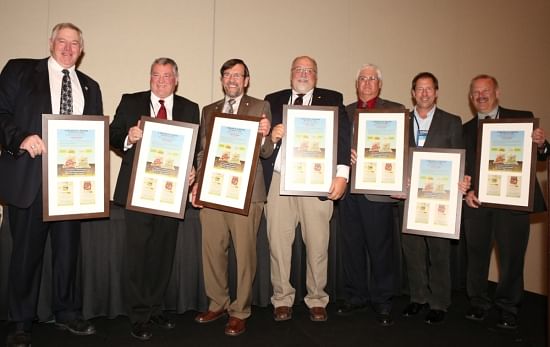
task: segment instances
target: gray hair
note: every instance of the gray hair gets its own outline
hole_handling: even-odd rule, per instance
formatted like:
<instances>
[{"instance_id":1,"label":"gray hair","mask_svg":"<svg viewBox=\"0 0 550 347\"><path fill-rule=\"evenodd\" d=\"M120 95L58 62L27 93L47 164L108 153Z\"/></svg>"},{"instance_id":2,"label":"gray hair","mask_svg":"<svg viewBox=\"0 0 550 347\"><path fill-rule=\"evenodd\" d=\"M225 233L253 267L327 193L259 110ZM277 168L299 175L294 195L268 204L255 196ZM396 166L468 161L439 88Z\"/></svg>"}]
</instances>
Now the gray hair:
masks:
<instances>
[{"instance_id":1,"label":"gray hair","mask_svg":"<svg viewBox=\"0 0 550 347\"><path fill-rule=\"evenodd\" d=\"M68 22L64 22L66 23L61 23L57 24L53 27L50 39L53 43L57 35L60 30L68 28L74 30L79 34L79 38L81 49L84 47L84 41L82 32L80 28L73 24Z\"/></svg>"},{"instance_id":2,"label":"gray hair","mask_svg":"<svg viewBox=\"0 0 550 347\"><path fill-rule=\"evenodd\" d=\"M155 59L151 65L151 72L152 74L153 67L156 65L171 65L172 67L173 73L176 78L178 78L178 68L177 64L173 59L165 57L162 57Z\"/></svg>"},{"instance_id":3,"label":"gray hair","mask_svg":"<svg viewBox=\"0 0 550 347\"><path fill-rule=\"evenodd\" d=\"M373 69L375 70L379 81L382 81L382 74L380 69L377 65L370 63L366 63L368 64L363 64L358 71L356 76L356 80L359 78L361 71L368 68Z\"/></svg>"}]
</instances>

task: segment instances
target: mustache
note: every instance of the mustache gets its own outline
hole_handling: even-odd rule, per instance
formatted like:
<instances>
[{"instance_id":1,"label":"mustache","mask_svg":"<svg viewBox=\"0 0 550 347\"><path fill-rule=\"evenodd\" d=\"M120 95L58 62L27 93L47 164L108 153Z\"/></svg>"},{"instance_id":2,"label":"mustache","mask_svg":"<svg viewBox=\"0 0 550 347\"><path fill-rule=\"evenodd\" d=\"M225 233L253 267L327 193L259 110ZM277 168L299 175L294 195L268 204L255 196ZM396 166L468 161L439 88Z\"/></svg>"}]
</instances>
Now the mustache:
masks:
<instances>
[{"instance_id":1,"label":"mustache","mask_svg":"<svg viewBox=\"0 0 550 347\"><path fill-rule=\"evenodd\" d=\"M487 97L478 97L477 99L476 97L476 102L480 103L482 102L486 102L490 99Z\"/></svg>"}]
</instances>

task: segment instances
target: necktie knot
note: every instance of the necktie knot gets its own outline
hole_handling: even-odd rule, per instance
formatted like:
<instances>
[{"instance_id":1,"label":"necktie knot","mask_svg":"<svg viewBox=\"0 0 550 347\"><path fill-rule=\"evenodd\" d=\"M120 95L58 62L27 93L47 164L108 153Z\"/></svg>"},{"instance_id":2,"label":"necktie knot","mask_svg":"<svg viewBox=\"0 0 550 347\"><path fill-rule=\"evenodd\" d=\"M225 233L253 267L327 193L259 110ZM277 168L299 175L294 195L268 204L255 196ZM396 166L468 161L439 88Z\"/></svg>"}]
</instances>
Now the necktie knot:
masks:
<instances>
[{"instance_id":1,"label":"necktie knot","mask_svg":"<svg viewBox=\"0 0 550 347\"><path fill-rule=\"evenodd\" d=\"M233 114L234 114L234 110L233 106L236 102L236 100L232 98L228 100L228 113Z\"/></svg>"},{"instance_id":2,"label":"necktie knot","mask_svg":"<svg viewBox=\"0 0 550 347\"><path fill-rule=\"evenodd\" d=\"M71 115L73 112L72 91L72 87L69 72L66 68L62 70L63 74L61 90L60 110L60 114L65 115Z\"/></svg>"},{"instance_id":3,"label":"necktie knot","mask_svg":"<svg viewBox=\"0 0 550 347\"><path fill-rule=\"evenodd\" d=\"M306 94L300 93L298 95L297 93L297 98L295 99L293 104L296 105L303 105L303 96Z\"/></svg>"},{"instance_id":4,"label":"necktie knot","mask_svg":"<svg viewBox=\"0 0 550 347\"><path fill-rule=\"evenodd\" d=\"M159 102L161 106L160 107L157 114L156 118L159 119L167 119L167 112L164 104L165 102L165 100L160 99Z\"/></svg>"}]
</instances>

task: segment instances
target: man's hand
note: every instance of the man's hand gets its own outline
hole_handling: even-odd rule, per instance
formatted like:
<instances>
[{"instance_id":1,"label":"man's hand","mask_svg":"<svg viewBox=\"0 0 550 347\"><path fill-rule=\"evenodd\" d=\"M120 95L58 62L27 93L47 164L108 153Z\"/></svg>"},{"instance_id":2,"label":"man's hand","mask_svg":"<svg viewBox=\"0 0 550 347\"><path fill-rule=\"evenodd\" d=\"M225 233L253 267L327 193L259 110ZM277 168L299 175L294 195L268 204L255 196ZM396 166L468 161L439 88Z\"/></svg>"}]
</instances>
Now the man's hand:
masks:
<instances>
[{"instance_id":1,"label":"man's hand","mask_svg":"<svg viewBox=\"0 0 550 347\"><path fill-rule=\"evenodd\" d=\"M466 194L470 188L471 186L471 176L467 175L465 175L463 179L463 181L458 183L459 189L462 193L462 194Z\"/></svg>"},{"instance_id":2,"label":"man's hand","mask_svg":"<svg viewBox=\"0 0 550 347\"><path fill-rule=\"evenodd\" d=\"M196 203L198 190L198 185L196 184L194 184L192 188L191 199L192 206L193 206L196 208L203 208L203 206Z\"/></svg>"},{"instance_id":3,"label":"man's hand","mask_svg":"<svg viewBox=\"0 0 550 347\"><path fill-rule=\"evenodd\" d=\"M532 141L536 143L538 148L542 148L544 145L546 139L545 138L545 133L543 129L542 128L538 128L534 130L532 134Z\"/></svg>"},{"instance_id":4,"label":"man's hand","mask_svg":"<svg viewBox=\"0 0 550 347\"><path fill-rule=\"evenodd\" d=\"M269 119L263 114L259 124L259 127L258 132L262 134L263 138L264 137L268 136L271 126L271 123Z\"/></svg>"},{"instance_id":5,"label":"man's hand","mask_svg":"<svg viewBox=\"0 0 550 347\"><path fill-rule=\"evenodd\" d=\"M351 153L350 160L351 165L355 165L357 161L357 153L355 149L351 149Z\"/></svg>"},{"instance_id":6,"label":"man's hand","mask_svg":"<svg viewBox=\"0 0 550 347\"><path fill-rule=\"evenodd\" d=\"M273 128L271 131L271 138L273 143L276 143L280 141L284 135L285 133L285 128L283 124L281 123L273 127Z\"/></svg>"},{"instance_id":7,"label":"man's hand","mask_svg":"<svg viewBox=\"0 0 550 347\"><path fill-rule=\"evenodd\" d=\"M476 196L474 191L472 190L467 193L464 199L467 205L472 208L479 208L479 207L481 204L477 197Z\"/></svg>"},{"instance_id":8,"label":"man's hand","mask_svg":"<svg viewBox=\"0 0 550 347\"><path fill-rule=\"evenodd\" d=\"M191 186L192 186L195 181L196 177L196 171L194 167L194 165L191 170L188 179L188 185Z\"/></svg>"},{"instance_id":9,"label":"man's hand","mask_svg":"<svg viewBox=\"0 0 550 347\"><path fill-rule=\"evenodd\" d=\"M46 147L40 136L36 135L30 135L24 139L20 146L20 149L28 152L30 156L34 159L36 157L41 155L46 152Z\"/></svg>"},{"instance_id":10,"label":"man's hand","mask_svg":"<svg viewBox=\"0 0 550 347\"><path fill-rule=\"evenodd\" d=\"M341 177L337 177L333 178L329 192L328 198L332 200L339 200L344 195L347 183L345 178Z\"/></svg>"},{"instance_id":11,"label":"man's hand","mask_svg":"<svg viewBox=\"0 0 550 347\"><path fill-rule=\"evenodd\" d=\"M135 126L130 128L128 132L128 137L127 139L128 145L132 145L138 142L142 138L143 134L143 133L139 126L140 126L140 121L137 122L139 123Z\"/></svg>"}]
</instances>

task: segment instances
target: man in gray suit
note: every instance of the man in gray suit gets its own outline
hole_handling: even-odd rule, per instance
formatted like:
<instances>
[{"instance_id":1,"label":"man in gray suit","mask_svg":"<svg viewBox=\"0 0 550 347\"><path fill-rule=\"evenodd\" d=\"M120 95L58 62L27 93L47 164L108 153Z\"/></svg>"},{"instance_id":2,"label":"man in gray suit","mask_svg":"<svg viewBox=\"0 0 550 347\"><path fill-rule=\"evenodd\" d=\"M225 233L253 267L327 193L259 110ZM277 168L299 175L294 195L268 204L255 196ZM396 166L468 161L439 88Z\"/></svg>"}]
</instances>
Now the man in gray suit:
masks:
<instances>
[{"instance_id":1,"label":"man in gray suit","mask_svg":"<svg viewBox=\"0 0 550 347\"><path fill-rule=\"evenodd\" d=\"M230 317L225 329L225 335L234 336L242 334L246 328L246 319L251 315L252 286L256 271L256 238L266 197L266 193L262 165L257 165L251 203L248 216L207 208L203 208L199 214L202 228L202 258L206 293L210 301L208 311L197 315L195 319L197 323L208 323L216 320L228 313ZM273 152L273 143L268 135L272 123L269 103L244 94L249 83L249 71L244 61L237 59L230 59L221 66L220 78L226 97L203 108L201 124L199 135L200 146L197 156L197 163L199 174L203 163L208 129L206 128L216 113L234 113L242 115L256 116L261 119L259 130L263 137L260 152L261 158L268 158ZM228 289L228 250L232 238L237 264L237 288L235 300L231 302ZM193 188L193 205L197 207L196 201L198 190L196 184Z\"/></svg>"},{"instance_id":2,"label":"man in gray suit","mask_svg":"<svg viewBox=\"0 0 550 347\"><path fill-rule=\"evenodd\" d=\"M395 204L398 200L385 196L351 194L349 183L346 193L339 205L340 219L340 231L342 242L346 303L338 308L337 315L348 315L366 309L369 301L377 315L378 322L383 326L388 326L394 324L391 317L392 299L394 291L395 266L394 261L394 237L395 225L394 210ZM352 122L357 109L391 109L399 111L404 111L404 105L378 98L382 85L382 75L380 70L376 65L368 64L362 66L357 75L356 85L358 101L347 106L346 111ZM355 161L356 153L352 149L352 165Z\"/></svg>"},{"instance_id":3,"label":"man in gray suit","mask_svg":"<svg viewBox=\"0 0 550 347\"><path fill-rule=\"evenodd\" d=\"M450 239L407 234L402 234L402 241L403 252L405 259L410 292L410 303L403 312L403 316L409 317L417 315L426 308L430 308L424 320L428 324L437 324L443 322L446 311L451 302L450 243ZM462 129L462 123L460 117L448 113L437 107L436 103L438 95L438 80L431 72L421 72L413 78L411 92L415 105L411 113L409 131L409 146L414 147L449 148L463 148Z\"/></svg>"}]
</instances>

